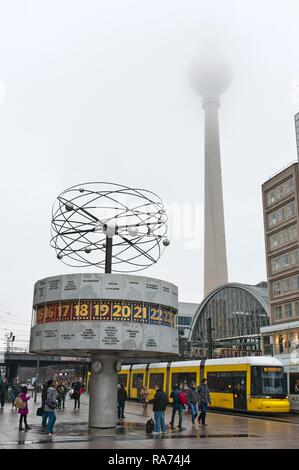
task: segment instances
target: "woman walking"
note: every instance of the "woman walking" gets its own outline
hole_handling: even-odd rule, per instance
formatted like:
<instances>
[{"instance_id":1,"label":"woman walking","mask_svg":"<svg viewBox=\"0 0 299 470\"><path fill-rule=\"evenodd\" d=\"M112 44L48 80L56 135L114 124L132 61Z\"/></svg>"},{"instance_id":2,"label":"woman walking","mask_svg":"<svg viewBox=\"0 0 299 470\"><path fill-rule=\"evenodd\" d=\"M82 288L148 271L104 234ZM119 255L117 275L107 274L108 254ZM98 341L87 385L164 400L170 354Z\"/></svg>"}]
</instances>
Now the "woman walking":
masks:
<instances>
[{"instance_id":1,"label":"woman walking","mask_svg":"<svg viewBox=\"0 0 299 470\"><path fill-rule=\"evenodd\" d=\"M30 429L27 422L28 408L28 400L30 399L29 395L27 395L28 390L26 386L23 386L19 395L20 400L22 400L22 407L19 407L18 412L19 415L20 413L19 426L19 431L23 431L22 425L22 423L24 420L25 430L26 431Z\"/></svg>"}]
</instances>

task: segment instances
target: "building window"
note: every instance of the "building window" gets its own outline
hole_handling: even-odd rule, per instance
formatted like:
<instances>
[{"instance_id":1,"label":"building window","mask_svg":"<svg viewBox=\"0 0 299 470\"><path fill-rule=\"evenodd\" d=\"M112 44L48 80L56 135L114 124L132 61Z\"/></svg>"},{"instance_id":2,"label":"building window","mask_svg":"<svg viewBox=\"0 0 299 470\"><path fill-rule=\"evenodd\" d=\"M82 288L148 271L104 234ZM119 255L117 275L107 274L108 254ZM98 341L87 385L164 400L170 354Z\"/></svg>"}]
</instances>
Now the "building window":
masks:
<instances>
[{"instance_id":1,"label":"building window","mask_svg":"<svg viewBox=\"0 0 299 470\"><path fill-rule=\"evenodd\" d=\"M178 315L177 319L178 325L183 325L190 326L192 322L192 317L186 316L182 316Z\"/></svg>"},{"instance_id":2,"label":"building window","mask_svg":"<svg viewBox=\"0 0 299 470\"><path fill-rule=\"evenodd\" d=\"M298 317L299 317L299 302L297 302L299 301L295 302L295 316Z\"/></svg>"},{"instance_id":3,"label":"building window","mask_svg":"<svg viewBox=\"0 0 299 470\"><path fill-rule=\"evenodd\" d=\"M271 228L276 225L276 224L281 223L295 216L295 205L294 200L286 205L272 212L268 215L268 220L269 228Z\"/></svg>"},{"instance_id":4,"label":"building window","mask_svg":"<svg viewBox=\"0 0 299 470\"><path fill-rule=\"evenodd\" d=\"M291 267L294 267L299 265L299 249L296 249L289 252L271 259L271 268L272 274L285 270Z\"/></svg>"},{"instance_id":5,"label":"building window","mask_svg":"<svg viewBox=\"0 0 299 470\"><path fill-rule=\"evenodd\" d=\"M279 281L274 281L272 284L272 292L274 297L297 291L298 290L299 292L299 275L295 275L281 280Z\"/></svg>"},{"instance_id":6,"label":"building window","mask_svg":"<svg viewBox=\"0 0 299 470\"><path fill-rule=\"evenodd\" d=\"M293 176L286 181L275 188L271 190L266 193L267 201L267 205L268 207L277 202L281 199L289 194L294 191L294 181Z\"/></svg>"},{"instance_id":7,"label":"building window","mask_svg":"<svg viewBox=\"0 0 299 470\"><path fill-rule=\"evenodd\" d=\"M292 305L290 302L289 304L285 304L284 309L284 314L285 318L289 318L292 317Z\"/></svg>"},{"instance_id":8,"label":"building window","mask_svg":"<svg viewBox=\"0 0 299 470\"><path fill-rule=\"evenodd\" d=\"M274 320L277 321L281 319L282 319L282 306L275 306L274 309Z\"/></svg>"},{"instance_id":9,"label":"building window","mask_svg":"<svg viewBox=\"0 0 299 470\"><path fill-rule=\"evenodd\" d=\"M274 234L269 237L269 245L270 251L272 251L290 243L296 240L297 238L297 225L295 224Z\"/></svg>"},{"instance_id":10,"label":"building window","mask_svg":"<svg viewBox=\"0 0 299 470\"><path fill-rule=\"evenodd\" d=\"M293 395L299 395L299 373L290 373L290 377L289 375L290 381L290 391L289 393Z\"/></svg>"}]
</instances>

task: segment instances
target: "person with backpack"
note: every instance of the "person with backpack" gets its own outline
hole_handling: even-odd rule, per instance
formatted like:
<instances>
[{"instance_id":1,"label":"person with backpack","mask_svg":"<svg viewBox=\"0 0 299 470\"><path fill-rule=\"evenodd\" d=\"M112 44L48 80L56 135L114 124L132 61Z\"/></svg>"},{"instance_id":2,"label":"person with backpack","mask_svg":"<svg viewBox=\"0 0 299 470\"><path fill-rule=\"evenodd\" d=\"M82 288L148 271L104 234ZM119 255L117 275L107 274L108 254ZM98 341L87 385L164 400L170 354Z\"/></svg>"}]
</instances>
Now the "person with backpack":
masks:
<instances>
[{"instance_id":1,"label":"person with backpack","mask_svg":"<svg viewBox=\"0 0 299 470\"><path fill-rule=\"evenodd\" d=\"M208 404L211 404L210 393L209 388L207 384L207 379L205 378L201 380L201 385L199 389L199 396L200 400L201 412L198 419L198 421L199 425L201 420L203 426L207 426L207 424L205 423Z\"/></svg>"},{"instance_id":2,"label":"person with backpack","mask_svg":"<svg viewBox=\"0 0 299 470\"><path fill-rule=\"evenodd\" d=\"M20 393L18 397L16 398L15 403L16 408L18 408L18 414L20 415L19 424L19 431L23 431L22 425L23 420L24 422L25 428L25 432L31 428L28 426L27 420L27 416L29 411L28 408L28 401L30 397L31 396L27 395L28 391L27 387L23 386Z\"/></svg>"},{"instance_id":3,"label":"person with backpack","mask_svg":"<svg viewBox=\"0 0 299 470\"><path fill-rule=\"evenodd\" d=\"M57 407L58 402L57 400L56 385L53 380L49 381L48 382L49 386L47 390L47 396L44 409L46 414L45 419L46 417L46 422L48 419L47 430L48 434L50 437L53 435L53 431L54 425L56 421L56 415L55 411Z\"/></svg>"},{"instance_id":4,"label":"person with backpack","mask_svg":"<svg viewBox=\"0 0 299 470\"><path fill-rule=\"evenodd\" d=\"M195 420L198 415L198 410L199 394L196 388L196 383L192 382L191 386L187 393L187 400L189 404L189 406L191 410L191 416L193 426L195 424Z\"/></svg>"},{"instance_id":5,"label":"person with backpack","mask_svg":"<svg viewBox=\"0 0 299 470\"><path fill-rule=\"evenodd\" d=\"M170 423L169 423L172 428L174 427L174 423L176 412L178 412L179 416L179 423L178 427L181 431L182 430L183 412L183 407L186 403L186 398L183 392L179 389L177 384L175 384L171 393L170 396L173 400L172 413L172 415Z\"/></svg>"},{"instance_id":6,"label":"person with backpack","mask_svg":"<svg viewBox=\"0 0 299 470\"><path fill-rule=\"evenodd\" d=\"M163 434L166 433L165 414L165 412L167 404L167 395L162 389L160 385L156 385L156 393L153 400L153 407L155 426L155 432L157 433L161 433L160 429L161 429Z\"/></svg>"}]
</instances>

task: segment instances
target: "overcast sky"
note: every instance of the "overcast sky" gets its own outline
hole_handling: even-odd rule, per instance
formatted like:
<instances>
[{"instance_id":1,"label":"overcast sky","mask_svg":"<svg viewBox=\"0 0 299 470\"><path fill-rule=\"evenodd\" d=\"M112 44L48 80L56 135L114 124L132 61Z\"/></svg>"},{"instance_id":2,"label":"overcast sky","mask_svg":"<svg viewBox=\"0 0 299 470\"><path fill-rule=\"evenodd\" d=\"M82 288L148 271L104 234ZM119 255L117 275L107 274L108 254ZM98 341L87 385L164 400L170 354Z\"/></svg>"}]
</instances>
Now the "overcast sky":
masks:
<instances>
[{"instance_id":1,"label":"overcast sky","mask_svg":"<svg viewBox=\"0 0 299 470\"><path fill-rule=\"evenodd\" d=\"M171 244L157 265L142 274L168 280L178 285L180 301L200 302L203 291L203 117L200 98L194 94L188 83L188 71L194 56L203 47L207 36L219 42L233 66L234 78L229 90L222 98L220 113L221 149L229 280L252 284L266 279L261 192L261 185L272 174L297 159L293 115L299 111L299 53L298 38L299 4L296 0L185 0L25 0L0 0L0 127L1 183L1 259L0 308L1 338L12 327L19 339L24 339L30 319L34 281L47 276L75 272L56 259L54 251L49 247L51 208L57 195L69 186L88 181L109 181L155 191L170 207L184 207L184 236L172 236ZM9 318L19 319L14 324Z\"/></svg>"}]
</instances>

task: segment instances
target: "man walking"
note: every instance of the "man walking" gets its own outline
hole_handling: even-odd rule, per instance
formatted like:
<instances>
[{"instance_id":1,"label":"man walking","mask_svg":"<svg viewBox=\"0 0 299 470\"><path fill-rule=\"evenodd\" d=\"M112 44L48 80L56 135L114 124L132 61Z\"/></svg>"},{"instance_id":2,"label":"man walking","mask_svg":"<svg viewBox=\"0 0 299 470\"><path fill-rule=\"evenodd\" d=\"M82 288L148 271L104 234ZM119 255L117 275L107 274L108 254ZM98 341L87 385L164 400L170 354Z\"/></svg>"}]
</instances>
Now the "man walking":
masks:
<instances>
[{"instance_id":1,"label":"man walking","mask_svg":"<svg viewBox=\"0 0 299 470\"><path fill-rule=\"evenodd\" d=\"M178 410L179 418L179 423L178 427L181 431L183 429L182 426L182 422L183 416L182 411L183 413L183 405L181 401L180 396L183 392L182 391L178 389L178 385L176 383L173 387L173 391L171 393L170 397L173 398L172 417L171 416L170 426L173 427L176 413Z\"/></svg>"},{"instance_id":2,"label":"man walking","mask_svg":"<svg viewBox=\"0 0 299 470\"><path fill-rule=\"evenodd\" d=\"M196 388L196 386L194 382L192 382L191 386L187 393L187 398L191 411L191 417L193 426L195 424L195 420L198 415L198 408L199 394Z\"/></svg>"},{"instance_id":3,"label":"man walking","mask_svg":"<svg viewBox=\"0 0 299 470\"><path fill-rule=\"evenodd\" d=\"M153 408L155 424L155 431L156 433L160 433L162 429L162 434L166 433L165 414L165 412L167 404L167 396L165 392L161 389L160 385L156 385L156 393L153 402Z\"/></svg>"},{"instance_id":4,"label":"man walking","mask_svg":"<svg viewBox=\"0 0 299 470\"><path fill-rule=\"evenodd\" d=\"M201 385L199 389L199 395L201 408L201 412L198 419L198 421L199 425L201 420L203 426L207 426L206 422L205 424L207 408L208 404L211 404L210 393L207 383L207 379L205 378L201 381Z\"/></svg>"}]
</instances>

